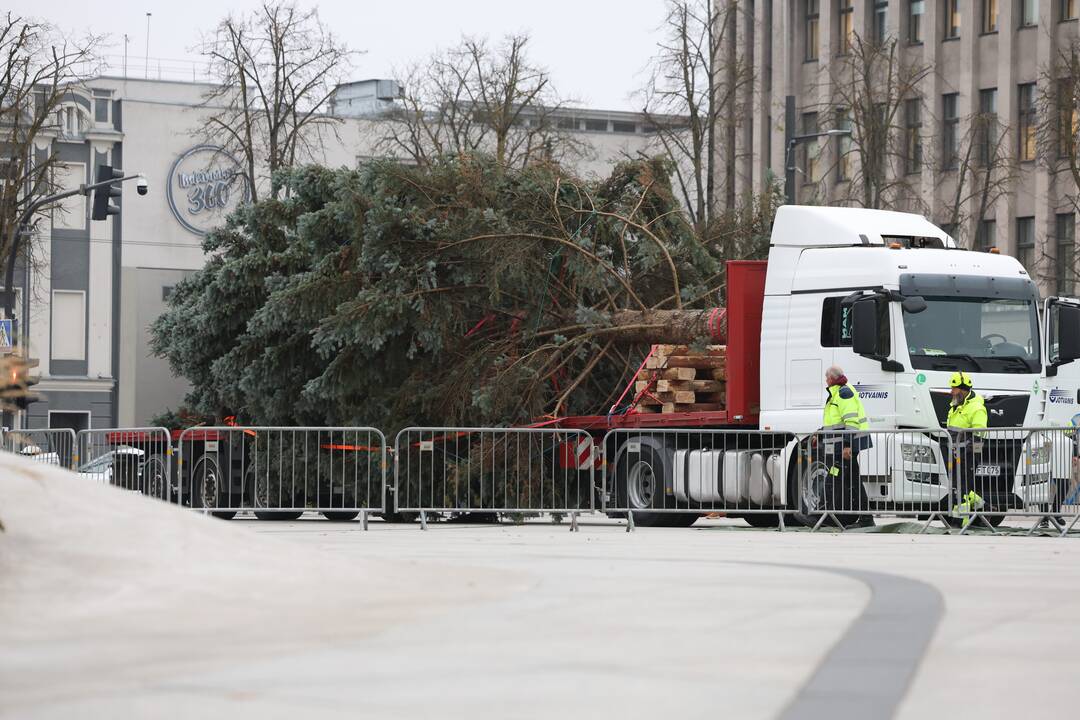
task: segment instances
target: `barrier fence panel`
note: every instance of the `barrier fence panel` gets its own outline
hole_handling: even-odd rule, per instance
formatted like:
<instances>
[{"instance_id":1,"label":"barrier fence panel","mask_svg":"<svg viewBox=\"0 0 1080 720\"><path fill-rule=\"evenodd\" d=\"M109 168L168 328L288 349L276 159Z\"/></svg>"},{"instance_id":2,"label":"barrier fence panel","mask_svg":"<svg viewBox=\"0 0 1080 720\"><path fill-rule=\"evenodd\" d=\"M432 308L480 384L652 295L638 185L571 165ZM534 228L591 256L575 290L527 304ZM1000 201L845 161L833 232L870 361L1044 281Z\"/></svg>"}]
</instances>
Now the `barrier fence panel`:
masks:
<instances>
[{"instance_id":1,"label":"barrier fence panel","mask_svg":"<svg viewBox=\"0 0 1080 720\"><path fill-rule=\"evenodd\" d=\"M75 431L67 428L53 428L51 429L24 429L7 431L3 436L4 449L29 458L36 462L57 466L67 469L73 468L79 463Z\"/></svg>"},{"instance_id":2,"label":"barrier fence panel","mask_svg":"<svg viewBox=\"0 0 1080 720\"><path fill-rule=\"evenodd\" d=\"M161 499L170 499L175 495L171 491L172 444L169 431L162 427L141 427L82 430L77 434L78 462L76 469L82 477L132 491L136 491Z\"/></svg>"},{"instance_id":3,"label":"barrier fence panel","mask_svg":"<svg viewBox=\"0 0 1080 720\"><path fill-rule=\"evenodd\" d=\"M394 489L395 509L399 512L553 512L570 514L576 520L576 513L593 509L595 471L601 462L600 451L589 434L579 430L536 428L489 428L413 427L399 431L395 441L395 468Z\"/></svg>"},{"instance_id":4,"label":"barrier fence panel","mask_svg":"<svg viewBox=\"0 0 1080 720\"><path fill-rule=\"evenodd\" d=\"M1009 516L1034 519L1031 530L1052 525L1064 535L1075 525L1080 514L1080 464L1078 460L1075 430L1071 428L991 428L982 430L954 430L953 484L956 488L956 508L954 513L964 530L976 526L996 528Z\"/></svg>"},{"instance_id":5,"label":"barrier fence panel","mask_svg":"<svg viewBox=\"0 0 1080 720\"><path fill-rule=\"evenodd\" d=\"M385 510L386 484L386 442L382 431L368 427L225 427L191 427L181 433L178 443L179 460L177 472L176 495L180 502L221 517L232 517L238 512L252 511L260 519L294 519L306 511L322 512L329 519L346 520Z\"/></svg>"},{"instance_id":6,"label":"barrier fence panel","mask_svg":"<svg viewBox=\"0 0 1080 720\"><path fill-rule=\"evenodd\" d=\"M794 512L789 496L788 472L789 460L796 445L793 434L701 429L621 429L608 432L603 441L606 460L602 495L604 512L628 513L631 524L666 526L688 525L702 514L717 513L744 518L754 526L783 526L785 515Z\"/></svg>"},{"instance_id":7,"label":"barrier fence panel","mask_svg":"<svg viewBox=\"0 0 1080 720\"><path fill-rule=\"evenodd\" d=\"M955 493L950 471L954 448L953 440L948 432L938 429L871 430L867 431L823 429L801 438L796 452L794 473L798 481L798 496L794 501L799 521L816 529L823 526L843 528L873 525L873 517L908 517L925 521L924 531L935 519L949 526L957 525L954 517Z\"/></svg>"}]
</instances>

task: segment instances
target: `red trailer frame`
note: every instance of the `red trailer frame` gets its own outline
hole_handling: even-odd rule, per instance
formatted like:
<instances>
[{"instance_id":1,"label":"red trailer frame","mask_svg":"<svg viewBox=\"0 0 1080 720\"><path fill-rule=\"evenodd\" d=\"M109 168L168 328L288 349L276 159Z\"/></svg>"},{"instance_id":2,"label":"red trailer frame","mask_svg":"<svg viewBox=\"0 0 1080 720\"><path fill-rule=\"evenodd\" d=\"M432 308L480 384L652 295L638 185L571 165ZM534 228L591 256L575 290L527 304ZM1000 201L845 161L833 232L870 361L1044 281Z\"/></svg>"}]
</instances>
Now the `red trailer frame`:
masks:
<instances>
[{"instance_id":1,"label":"red trailer frame","mask_svg":"<svg viewBox=\"0 0 1080 720\"><path fill-rule=\"evenodd\" d=\"M617 415L591 415L565 417L537 425L594 431L623 428L706 427L757 427L760 407L760 342L767 261L727 261L727 359L726 399L724 411L661 414L657 413L633 413Z\"/></svg>"}]
</instances>

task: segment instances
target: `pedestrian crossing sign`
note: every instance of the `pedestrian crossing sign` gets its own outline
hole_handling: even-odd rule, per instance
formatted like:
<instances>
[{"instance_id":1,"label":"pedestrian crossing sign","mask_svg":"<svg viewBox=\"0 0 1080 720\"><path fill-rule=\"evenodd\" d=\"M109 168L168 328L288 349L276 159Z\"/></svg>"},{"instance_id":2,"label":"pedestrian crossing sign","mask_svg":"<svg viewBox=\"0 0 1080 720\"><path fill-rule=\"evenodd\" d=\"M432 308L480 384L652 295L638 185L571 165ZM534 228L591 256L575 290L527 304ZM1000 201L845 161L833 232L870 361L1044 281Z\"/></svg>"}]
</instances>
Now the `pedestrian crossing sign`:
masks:
<instances>
[{"instance_id":1,"label":"pedestrian crossing sign","mask_svg":"<svg viewBox=\"0 0 1080 720\"><path fill-rule=\"evenodd\" d=\"M13 325L14 321L11 319L0 319L0 352L9 353L14 349L14 330Z\"/></svg>"}]
</instances>

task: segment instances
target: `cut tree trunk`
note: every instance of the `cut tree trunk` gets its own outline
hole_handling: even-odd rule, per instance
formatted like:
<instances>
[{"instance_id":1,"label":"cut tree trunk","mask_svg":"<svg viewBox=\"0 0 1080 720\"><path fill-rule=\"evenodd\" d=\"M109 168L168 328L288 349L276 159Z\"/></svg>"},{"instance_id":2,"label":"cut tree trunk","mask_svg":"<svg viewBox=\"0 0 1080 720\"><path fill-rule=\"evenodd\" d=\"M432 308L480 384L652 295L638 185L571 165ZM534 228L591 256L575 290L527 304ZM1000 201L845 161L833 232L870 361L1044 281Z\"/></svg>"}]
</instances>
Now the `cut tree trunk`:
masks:
<instances>
[{"instance_id":1,"label":"cut tree trunk","mask_svg":"<svg viewBox=\"0 0 1080 720\"><path fill-rule=\"evenodd\" d=\"M629 310L617 311L611 315L609 326L598 330L603 336L618 343L666 344L686 344L700 342L715 344L725 344L727 330L726 311L723 307L701 310L657 310L635 311Z\"/></svg>"}]
</instances>

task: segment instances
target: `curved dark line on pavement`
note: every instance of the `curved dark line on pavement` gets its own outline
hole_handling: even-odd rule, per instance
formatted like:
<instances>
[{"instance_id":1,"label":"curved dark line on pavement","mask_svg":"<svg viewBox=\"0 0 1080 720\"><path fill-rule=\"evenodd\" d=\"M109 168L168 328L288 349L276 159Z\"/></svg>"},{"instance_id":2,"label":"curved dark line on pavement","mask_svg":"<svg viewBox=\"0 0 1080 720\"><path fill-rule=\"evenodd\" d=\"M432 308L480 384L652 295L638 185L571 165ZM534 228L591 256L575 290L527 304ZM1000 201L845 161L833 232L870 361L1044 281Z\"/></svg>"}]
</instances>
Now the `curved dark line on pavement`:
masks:
<instances>
[{"instance_id":1,"label":"curved dark line on pavement","mask_svg":"<svg viewBox=\"0 0 1080 720\"><path fill-rule=\"evenodd\" d=\"M779 720L885 720L894 716L907 691L944 612L944 599L936 587L922 581L879 572L769 563L746 563L806 570L815 570L844 576L865 583L871 591L870 601L779 716Z\"/></svg>"}]
</instances>

